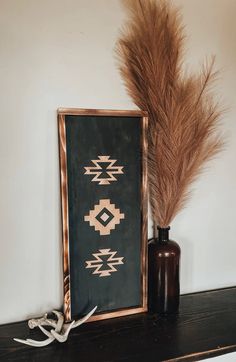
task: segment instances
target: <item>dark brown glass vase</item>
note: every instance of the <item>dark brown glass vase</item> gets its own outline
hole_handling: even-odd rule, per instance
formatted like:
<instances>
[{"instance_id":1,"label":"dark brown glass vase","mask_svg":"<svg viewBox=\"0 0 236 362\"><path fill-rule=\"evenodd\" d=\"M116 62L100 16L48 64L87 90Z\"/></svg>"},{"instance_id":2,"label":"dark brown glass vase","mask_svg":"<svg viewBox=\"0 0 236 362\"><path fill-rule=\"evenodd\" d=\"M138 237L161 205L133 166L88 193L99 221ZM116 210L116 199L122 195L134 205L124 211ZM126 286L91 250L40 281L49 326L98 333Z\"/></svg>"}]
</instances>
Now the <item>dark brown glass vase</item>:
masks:
<instances>
[{"instance_id":1,"label":"dark brown glass vase","mask_svg":"<svg viewBox=\"0 0 236 362\"><path fill-rule=\"evenodd\" d=\"M157 238L152 239L149 241L148 252L148 299L149 311L152 313L169 314L178 312L180 288L179 281L180 255L180 247L175 241L169 240L169 233L170 227L166 228L162 228L158 227L158 234Z\"/></svg>"}]
</instances>

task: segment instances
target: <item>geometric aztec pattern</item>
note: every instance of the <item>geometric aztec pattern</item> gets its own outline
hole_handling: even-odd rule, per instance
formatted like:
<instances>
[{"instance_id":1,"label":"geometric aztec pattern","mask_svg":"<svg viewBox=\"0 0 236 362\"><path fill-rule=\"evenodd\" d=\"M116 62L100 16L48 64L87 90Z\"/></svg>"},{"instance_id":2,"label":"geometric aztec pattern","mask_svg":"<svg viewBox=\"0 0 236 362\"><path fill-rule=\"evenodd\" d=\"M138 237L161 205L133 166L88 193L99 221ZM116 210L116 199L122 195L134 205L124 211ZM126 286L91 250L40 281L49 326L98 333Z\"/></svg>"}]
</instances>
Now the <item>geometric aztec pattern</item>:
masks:
<instances>
[{"instance_id":1,"label":"geometric aztec pattern","mask_svg":"<svg viewBox=\"0 0 236 362\"><path fill-rule=\"evenodd\" d=\"M98 182L99 185L108 185L112 182L117 180L117 178L113 175L123 174L124 172L122 171L124 167L122 166L114 166L114 164L118 161L116 160L112 160L111 161L110 156L98 156L98 160L91 160L91 162L96 166L84 167L86 171L84 175L95 175L92 180L92 182Z\"/></svg>"},{"instance_id":2,"label":"geometric aztec pattern","mask_svg":"<svg viewBox=\"0 0 236 362\"><path fill-rule=\"evenodd\" d=\"M120 224L120 221L125 218L125 217L124 213L121 213L119 209L114 206L116 205L111 203L110 199L101 199L98 204L94 206L94 209L90 210L88 215L84 216L84 221L85 221L89 222L90 226L95 228L95 231L97 231L102 235L110 235L111 231L115 229L116 225Z\"/></svg>"},{"instance_id":3,"label":"geometric aztec pattern","mask_svg":"<svg viewBox=\"0 0 236 362\"><path fill-rule=\"evenodd\" d=\"M111 204L111 201L108 199L101 199L98 204L94 206L94 209L89 211L89 214L84 217L84 221L88 221L90 226L93 226L97 232L98 231L101 235L110 235L111 231L115 229L116 225L120 224L120 220L124 219L126 215L122 213L121 214L120 209L116 209L115 204Z\"/></svg>"},{"instance_id":4,"label":"geometric aztec pattern","mask_svg":"<svg viewBox=\"0 0 236 362\"><path fill-rule=\"evenodd\" d=\"M100 249L99 252L92 254L94 258L93 260L87 261L86 262L86 268L94 269L93 273L91 274L98 275L100 276L98 277L105 277L110 276L112 272L117 272L117 269L113 266L124 264L123 259L125 258L123 257L114 257L117 253L117 251L111 251L111 249Z\"/></svg>"}]
</instances>

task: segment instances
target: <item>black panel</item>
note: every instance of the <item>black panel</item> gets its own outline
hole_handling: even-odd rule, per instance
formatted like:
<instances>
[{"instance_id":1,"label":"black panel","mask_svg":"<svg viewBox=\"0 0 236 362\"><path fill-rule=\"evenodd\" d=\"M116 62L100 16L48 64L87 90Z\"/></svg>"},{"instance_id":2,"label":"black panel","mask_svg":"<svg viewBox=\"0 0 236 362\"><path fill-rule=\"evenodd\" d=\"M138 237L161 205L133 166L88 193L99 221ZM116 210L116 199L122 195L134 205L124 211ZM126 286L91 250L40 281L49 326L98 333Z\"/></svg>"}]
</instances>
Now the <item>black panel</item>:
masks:
<instances>
[{"instance_id":1,"label":"black panel","mask_svg":"<svg viewBox=\"0 0 236 362\"><path fill-rule=\"evenodd\" d=\"M122 308L137 306L142 304L140 260L141 244L141 148L140 141L141 119L137 117L77 116L65 116L67 151L69 219L70 263L71 285L71 299L72 317L89 312L94 306L98 304L98 312L111 311ZM109 235L102 235L84 219L100 200L110 200L124 217ZM117 180L112 182L108 185L101 185L97 182L92 180L96 175L85 175L85 167L95 166L91 160L97 160L99 156L110 156L111 160L118 160L113 166L123 166L123 174L114 175ZM101 274L92 274L96 269L86 268L86 261L96 260L93 254L102 250L118 251L114 257L122 257L123 264L115 265L116 271L107 276L98 276ZM96 215L96 220L105 227L111 223L114 217L109 207ZM101 170L100 178L108 179L107 169L108 161ZM104 262L100 270L111 269L106 264L107 256L101 257Z\"/></svg>"}]
</instances>

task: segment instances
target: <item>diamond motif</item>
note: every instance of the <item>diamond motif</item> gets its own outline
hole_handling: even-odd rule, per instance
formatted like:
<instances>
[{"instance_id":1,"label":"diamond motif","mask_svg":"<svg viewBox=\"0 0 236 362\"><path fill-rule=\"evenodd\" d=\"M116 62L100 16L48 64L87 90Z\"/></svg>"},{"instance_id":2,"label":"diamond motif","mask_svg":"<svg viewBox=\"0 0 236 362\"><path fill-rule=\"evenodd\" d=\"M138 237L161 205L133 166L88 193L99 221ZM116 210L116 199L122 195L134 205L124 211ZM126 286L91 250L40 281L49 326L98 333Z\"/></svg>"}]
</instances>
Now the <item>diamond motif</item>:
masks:
<instances>
[{"instance_id":1,"label":"diamond motif","mask_svg":"<svg viewBox=\"0 0 236 362\"><path fill-rule=\"evenodd\" d=\"M104 223L105 222L109 219L109 216L104 212L101 217L101 219Z\"/></svg>"},{"instance_id":2,"label":"diamond motif","mask_svg":"<svg viewBox=\"0 0 236 362\"><path fill-rule=\"evenodd\" d=\"M123 257L114 257L117 253L117 251L111 251L111 249L100 249L99 252L92 254L93 255L95 259L88 261L86 261L86 269L90 268L91 269L95 269L92 274L99 275L99 277L105 277L110 276L112 272L117 272L117 269L113 266L124 264L123 259L125 258ZM105 255L106 259L104 260L103 256L104 257Z\"/></svg>"},{"instance_id":3,"label":"diamond motif","mask_svg":"<svg viewBox=\"0 0 236 362\"><path fill-rule=\"evenodd\" d=\"M106 226L114 217L114 216L108 209L104 207L96 217L96 218L102 225Z\"/></svg>"},{"instance_id":4,"label":"diamond motif","mask_svg":"<svg viewBox=\"0 0 236 362\"><path fill-rule=\"evenodd\" d=\"M111 204L111 201L108 199L101 199L98 205L95 205L94 209L89 211L89 215L86 215L83 220L89 222L90 226L95 228L95 231L97 231L102 235L110 235L111 231L115 229L116 225L120 224L120 221L125 218L125 214L121 213L119 209L115 207L115 204Z\"/></svg>"}]
</instances>

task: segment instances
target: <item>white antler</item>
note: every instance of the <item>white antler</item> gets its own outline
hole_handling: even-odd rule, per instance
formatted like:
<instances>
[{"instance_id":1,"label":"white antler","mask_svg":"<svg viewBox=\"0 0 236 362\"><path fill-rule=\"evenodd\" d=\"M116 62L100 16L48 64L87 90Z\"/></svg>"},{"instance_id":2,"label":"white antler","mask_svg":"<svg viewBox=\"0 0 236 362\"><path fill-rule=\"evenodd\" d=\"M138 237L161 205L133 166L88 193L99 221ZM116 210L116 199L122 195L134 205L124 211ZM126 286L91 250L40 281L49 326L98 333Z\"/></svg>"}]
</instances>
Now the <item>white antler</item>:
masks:
<instances>
[{"instance_id":1,"label":"white antler","mask_svg":"<svg viewBox=\"0 0 236 362\"><path fill-rule=\"evenodd\" d=\"M79 320L75 322L75 325L74 323L73 328L75 328L79 326L89 319L94 313L96 311L97 307L97 306L91 310L88 314Z\"/></svg>"},{"instance_id":2,"label":"white antler","mask_svg":"<svg viewBox=\"0 0 236 362\"><path fill-rule=\"evenodd\" d=\"M57 333L56 331L52 330L51 332L54 338L57 339L58 342L62 343L66 341L68 337L70 330L72 329L75 322L75 321L71 322L70 324L66 324L64 325L62 330L61 333Z\"/></svg>"},{"instance_id":3,"label":"white antler","mask_svg":"<svg viewBox=\"0 0 236 362\"><path fill-rule=\"evenodd\" d=\"M73 321L70 323L64 323L64 316L61 312L53 311L57 318L57 321L52 319L48 319L46 313L42 318L29 320L28 324L30 329L37 327L39 327L42 332L48 337L47 339L42 341L38 341L30 339L22 340L23 339L14 338L15 341L21 343L31 346L36 347L41 347L51 344L55 339L59 342L62 343L66 341L72 328L75 328L82 324L91 317L92 314L97 310L97 306L92 310L84 317L77 321ZM49 331L42 326L49 326L54 328Z\"/></svg>"}]
</instances>

